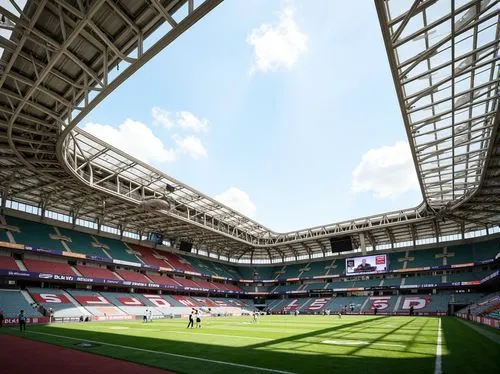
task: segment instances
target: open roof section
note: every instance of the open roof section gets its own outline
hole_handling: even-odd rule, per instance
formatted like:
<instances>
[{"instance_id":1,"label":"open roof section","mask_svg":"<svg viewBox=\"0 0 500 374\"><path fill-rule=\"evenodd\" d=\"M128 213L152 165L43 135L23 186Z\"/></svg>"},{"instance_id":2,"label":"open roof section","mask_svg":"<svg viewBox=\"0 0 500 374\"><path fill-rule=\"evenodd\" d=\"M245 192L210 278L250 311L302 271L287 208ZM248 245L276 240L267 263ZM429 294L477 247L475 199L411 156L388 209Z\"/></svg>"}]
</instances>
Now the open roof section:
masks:
<instances>
[{"instance_id":1,"label":"open roof section","mask_svg":"<svg viewBox=\"0 0 500 374\"><path fill-rule=\"evenodd\" d=\"M399 101L425 201L431 207L436 210L452 206L476 192L483 177L498 104L498 52L499 44L498 1L486 0L471 1L439 0L376 1L380 21Z\"/></svg>"},{"instance_id":2,"label":"open roof section","mask_svg":"<svg viewBox=\"0 0 500 374\"><path fill-rule=\"evenodd\" d=\"M70 216L74 223L89 221L125 232L143 234L158 230L168 237L192 241L199 252L234 261L256 262L331 256L329 237L350 234L355 243L379 248L404 243L416 243L488 228L500 222L498 113L489 125L485 120L488 113L476 114L476 106L495 113L498 72L472 89L485 91L454 103L469 90L439 83L436 93L432 83L446 76L435 77L434 58L446 44L433 44L423 50L414 48L434 35L440 39L447 37L425 27L424 35L413 26L413 17L421 17L436 6L439 11L438 20L453 12L461 20L460 35L479 21L466 13L474 6L479 10L478 19L489 18L480 23L495 29L495 42L498 49L498 20L490 14L498 2L472 2L455 9L451 1L391 1L400 7L390 12L386 1L376 1L377 7L403 113L426 201L419 207L284 233L276 233L144 163L76 128L79 121L121 83L184 31L219 4L221 0L191 1L162 1L158 0L119 2L104 0L70 2L53 0L37 2L30 1L16 13L0 7L0 12L6 19L4 26L13 30L10 40L0 37L1 58L0 93L0 176L3 208L11 200L38 207L42 215L58 213ZM427 106L449 112L447 101L435 95L442 91L455 93L450 100L449 127L438 125L446 118L434 118L424 132L433 131L435 144L429 144L416 127L429 120L425 117L411 117L414 109ZM474 74L478 63L496 69L487 54L485 60L473 61L461 71L454 72L450 82L458 84L459 77ZM160 197L169 203L169 209L157 211L140 210L141 202ZM422 57L431 64L431 74L424 79L416 78L426 72L408 68ZM412 89L401 86L400 73L408 69L405 80L429 81L428 85ZM401 64L394 45L405 41L402 46L418 43L407 49ZM454 55L446 66L463 66L463 54ZM472 112L472 122L463 119L461 112L465 108ZM432 91L430 99L420 92L426 88ZM485 23L495 18L496 25ZM475 121L484 118L481 126Z\"/></svg>"}]
</instances>

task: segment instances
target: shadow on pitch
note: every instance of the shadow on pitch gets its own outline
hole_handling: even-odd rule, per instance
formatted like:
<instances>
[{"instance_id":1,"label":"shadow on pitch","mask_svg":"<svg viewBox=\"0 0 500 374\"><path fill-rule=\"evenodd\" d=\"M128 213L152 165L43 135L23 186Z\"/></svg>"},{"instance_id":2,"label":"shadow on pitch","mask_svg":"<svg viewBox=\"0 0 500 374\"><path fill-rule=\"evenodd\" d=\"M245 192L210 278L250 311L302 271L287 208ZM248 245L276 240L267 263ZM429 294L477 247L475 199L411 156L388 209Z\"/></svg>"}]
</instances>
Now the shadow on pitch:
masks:
<instances>
[{"instance_id":1,"label":"shadow on pitch","mask_svg":"<svg viewBox=\"0 0 500 374\"><path fill-rule=\"evenodd\" d=\"M183 373L236 373L241 374L265 372L249 368L232 366L211 362L215 360L296 373L367 373L403 373L407 374L418 373L434 373L434 356L414 358L392 358L384 357L384 350L380 350L380 357L373 355L367 356L341 353L346 349L324 354L320 352L280 351L275 349L278 344L298 341L320 335L341 332L347 332L351 329L370 329L369 323L391 317L374 317L292 336L242 347L236 347L217 345L216 341L211 344L181 341L171 338L166 331L164 336L152 337L130 336L117 331L113 333L78 330L63 327L51 328L50 326L33 328L34 331L76 338L77 341L59 337L30 334L25 335L30 338L94 353L118 358ZM94 348L82 349L75 345L80 341L91 341L113 344L114 346L103 344ZM162 355L149 350L168 353L170 355ZM132 349L116 346L117 345L137 348ZM358 348L348 346L349 350ZM208 360L196 360L192 358Z\"/></svg>"}]
</instances>

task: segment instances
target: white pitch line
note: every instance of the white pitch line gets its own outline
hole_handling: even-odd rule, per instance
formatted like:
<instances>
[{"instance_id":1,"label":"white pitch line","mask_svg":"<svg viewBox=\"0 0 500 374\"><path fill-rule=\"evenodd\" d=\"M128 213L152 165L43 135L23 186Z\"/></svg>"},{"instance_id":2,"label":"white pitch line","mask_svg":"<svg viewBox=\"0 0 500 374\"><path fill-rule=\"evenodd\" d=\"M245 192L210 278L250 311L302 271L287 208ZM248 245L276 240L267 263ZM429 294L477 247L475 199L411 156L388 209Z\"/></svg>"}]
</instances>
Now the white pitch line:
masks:
<instances>
[{"instance_id":1,"label":"white pitch line","mask_svg":"<svg viewBox=\"0 0 500 374\"><path fill-rule=\"evenodd\" d=\"M441 318L439 318L438 327L437 343L436 348L436 352L435 367L434 374L442 374L442 335L441 322Z\"/></svg>"},{"instance_id":2,"label":"white pitch line","mask_svg":"<svg viewBox=\"0 0 500 374\"><path fill-rule=\"evenodd\" d=\"M246 336L218 334L207 333L199 332L201 333L196 335L199 336L216 336L233 338L248 339L256 340L271 341L275 339L273 339L257 337ZM166 330L155 330L158 331L180 334L188 334L192 335L194 334L187 331ZM197 330L193 329L193 330L198 331L200 330Z\"/></svg>"},{"instance_id":3,"label":"white pitch line","mask_svg":"<svg viewBox=\"0 0 500 374\"><path fill-rule=\"evenodd\" d=\"M384 343L380 343L374 342L376 343L371 343L366 341L346 340L325 340L321 342L325 344L342 345L372 345L389 346L406 348L406 346L405 345L397 344Z\"/></svg>"},{"instance_id":4,"label":"white pitch line","mask_svg":"<svg viewBox=\"0 0 500 374\"><path fill-rule=\"evenodd\" d=\"M75 338L62 335L52 334L33 331L29 331L30 334L37 334L50 336L72 340L79 341L83 341L98 344L110 346L144 352L162 355L177 357L181 358L214 363L218 364L231 366L244 368L261 371L284 374L296 374L291 372L272 369L229 362L202 358L185 355L164 352L140 348L121 345L91 340L79 338Z\"/></svg>"}]
</instances>

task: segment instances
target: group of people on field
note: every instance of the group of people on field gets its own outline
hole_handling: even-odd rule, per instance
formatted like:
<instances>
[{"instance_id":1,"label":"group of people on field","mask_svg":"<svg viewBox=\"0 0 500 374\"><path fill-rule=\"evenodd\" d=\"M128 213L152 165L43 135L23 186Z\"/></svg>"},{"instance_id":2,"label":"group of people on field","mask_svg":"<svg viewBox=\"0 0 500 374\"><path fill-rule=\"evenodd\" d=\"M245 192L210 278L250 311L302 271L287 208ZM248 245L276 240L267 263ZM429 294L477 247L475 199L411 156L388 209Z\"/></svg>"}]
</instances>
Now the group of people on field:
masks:
<instances>
[{"instance_id":1,"label":"group of people on field","mask_svg":"<svg viewBox=\"0 0 500 374\"><path fill-rule=\"evenodd\" d=\"M196 319L196 328L200 328L202 327L201 318L201 313L196 309L192 309L191 313L189 315L189 321L187 327L188 328L193 328L194 326L194 322Z\"/></svg>"}]
</instances>

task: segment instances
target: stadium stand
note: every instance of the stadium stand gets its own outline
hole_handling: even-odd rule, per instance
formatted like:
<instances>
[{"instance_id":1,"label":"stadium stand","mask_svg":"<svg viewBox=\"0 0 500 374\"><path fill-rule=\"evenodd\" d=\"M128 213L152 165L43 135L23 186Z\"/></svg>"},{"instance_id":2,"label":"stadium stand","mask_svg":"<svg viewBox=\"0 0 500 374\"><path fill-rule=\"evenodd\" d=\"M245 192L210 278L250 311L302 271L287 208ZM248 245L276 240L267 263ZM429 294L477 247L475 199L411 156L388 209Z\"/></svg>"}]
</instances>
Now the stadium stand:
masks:
<instances>
[{"instance_id":1,"label":"stadium stand","mask_svg":"<svg viewBox=\"0 0 500 374\"><path fill-rule=\"evenodd\" d=\"M71 239L71 241L66 243L72 252L82 253L91 256L95 256L103 258L110 258L110 256L102 250L102 248L92 246L91 244L93 241L91 235L81 232L74 230L63 228L59 228L61 235L65 236Z\"/></svg>"},{"instance_id":2,"label":"stadium stand","mask_svg":"<svg viewBox=\"0 0 500 374\"><path fill-rule=\"evenodd\" d=\"M42 314L37 310L36 306L33 306L26 298L20 290L10 290L0 289L0 309L3 313L5 318L16 318L21 310L25 310L24 311L27 317L42 317Z\"/></svg>"},{"instance_id":3,"label":"stadium stand","mask_svg":"<svg viewBox=\"0 0 500 374\"><path fill-rule=\"evenodd\" d=\"M175 269L192 272L196 272L196 271L191 265L188 261L181 257L179 257L175 254L164 251L158 251L161 255L165 257L165 259L170 266L171 267Z\"/></svg>"},{"instance_id":4,"label":"stadium stand","mask_svg":"<svg viewBox=\"0 0 500 374\"><path fill-rule=\"evenodd\" d=\"M93 236L94 241L105 246L104 248L113 259L130 262L137 263L141 263L139 259L133 254L130 251L124 243L118 240L108 238L99 236Z\"/></svg>"},{"instance_id":5,"label":"stadium stand","mask_svg":"<svg viewBox=\"0 0 500 374\"><path fill-rule=\"evenodd\" d=\"M327 267L331 265L333 261L329 260L327 261L320 261L308 263L307 265L302 268L303 270L300 275L301 278L306 277L318 276L325 275L328 269Z\"/></svg>"},{"instance_id":6,"label":"stadium stand","mask_svg":"<svg viewBox=\"0 0 500 374\"><path fill-rule=\"evenodd\" d=\"M486 316L490 317L491 313L494 319L500 309L500 292L496 292L488 295L476 301L476 302L461 310L457 313L462 313L466 314L470 311L471 316L481 317Z\"/></svg>"},{"instance_id":7,"label":"stadium stand","mask_svg":"<svg viewBox=\"0 0 500 374\"><path fill-rule=\"evenodd\" d=\"M403 269L405 261L402 259L405 259L405 252L399 252L395 253L389 253L388 256L389 268L393 270L399 269Z\"/></svg>"},{"instance_id":8,"label":"stadium stand","mask_svg":"<svg viewBox=\"0 0 500 374\"><path fill-rule=\"evenodd\" d=\"M59 262L56 260L43 260L27 258L22 259L24 264L28 270L34 272L55 274L66 275L70 275L74 276L76 274L71 267L66 263Z\"/></svg>"},{"instance_id":9,"label":"stadium stand","mask_svg":"<svg viewBox=\"0 0 500 374\"><path fill-rule=\"evenodd\" d=\"M90 313L95 316L122 316L127 314L121 310L114 305L108 300L97 292L92 291L78 290L67 290L68 293L81 305Z\"/></svg>"},{"instance_id":10,"label":"stadium stand","mask_svg":"<svg viewBox=\"0 0 500 374\"><path fill-rule=\"evenodd\" d=\"M15 270L20 270L14 258L9 255L11 254L4 252L0 252L0 268L2 269Z\"/></svg>"},{"instance_id":11,"label":"stadium stand","mask_svg":"<svg viewBox=\"0 0 500 374\"><path fill-rule=\"evenodd\" d=\"M387 277L383 279L383 286L399 286L401 283L401 278L397 276L393 276L395 277Z\"/></svg>"},{"instance_id":12,"label":"stadium stand","mask_svg":"<svg viewBox=\"0 0 500 374\"><path fill-rule=\"evenodd\" d=\"M500 253L500 239L497 238L489 241L474 243L473 246L473 261L481 261L496 258Z\"/></svg>"},{"instance_id":13,"label":"stadium stand","mask_svg":"<svg viewBox=\"0 0 500 374\"><path fill-rule=\"evenodd\" d=\"M153 249L146 247L135 245L131 245L132 249L139 254L139 258L145 263L149 265L163 267L172 267L164 259L162 255Z\"/></svg>"},{"instance_id":14,"label":"stadium stand","mask_svg":"<svg viewBox=\"0 0 500 374\"><path fill-rule=\"evenodd\" d=\"M271 292L283 293L284 292L296 291L298 290L300 285L296 284L290 284L286 285L280 285L271 290Z\"/></svg>"},{"instance_id":15,"label":"stadium stand","mask_svg":"<svg viewBox=\"0 0 500 374\"><path fill-rule=\"evenodd\" d=\"M440 276L424 275L420 276L414 276L405 278L405 284L406 286L410 285L414 285L431 284L442 283L442 277Z\"/></svg>"},{"instance_id":16,"label":"stadium stand","mask_svg":"<svg viewBox=\"0 0 500 374\"><path fill-rule=\"evenodd\" d=\"M442 265L442 258L435 257L443 254L443 249L426 249L424 250L415 250L409 251L409 259L406 268L411 268L431 266L438 266Z\"/></svg>"},{"instance_id":17,"label":"stadium stand","mask_svg":"<svg viewBox=\"0 0 500 374\"><path fill-rule=\"evenodd\" d=\"M200 285L193 281L193 280L185 278L178 277L173 279L184 287L193 288L202 288Z\"/></svg>"},{"instance_id":18,"label":"stadium stand","mask_svg":"<svg viewBox=\"0 0 500 374\"><path fill-rule=\"evenodd\" d=\"M371 279L359 280L353 282L353 287L365 287L380 286L381 280L380 278L375 278Z\"/></svg>"},{"instance_id":19,"label":"stadium stand","mask_svg":"<svg viewBox=\"0 0 500 374\"><path fill-rule=\"evenodd\" d=\"M157 306L153 303L147 298L139 294L131 293L100 292L101 296L102 296L108 300L126 314L143 316L147 314L147 311L151 311L152 317L154 318L159 317L163 317L166 313L161 308Z\"/></svg>"},{"instance_id":20,"label":"stadium stand","mask_svg":"<svg viewBox=\"0 0 500 374\"><path fill-rule=\"evenodd\" d=\"M88 277L94 278L111 279L119 279L113 272L109 270L105 267L101 267L86 265L88 266L81 265L77 265L76 268L83 276Z\"/></svg>"},{"instance_id":21,"label":"stadium stand","mask_svg":"<svg viewBox=\"0 0 500 374\"><path fill-rule=\"evenodd\" d=\"M151 280L141 273L133 271L119 270L115 270L115 271L123 280L137 282L147 283L151 283Z\"/></svg>"},{"instance_id":22,"label":"stadium stand","mask_svg":"<svg viewBox=\"0 0 500 374\"><path fill-rule=\"evenodd\" d=\"M0 228L0 242L10 242L10 241L7 235L7 230L3 228ZM2 223L2 216L0 216L0 223Z\"/></svg>"},{"instance_id":23,"label":"stadium stand","mask_svg":"<svg viewBox=\"0 0 500 374\"><path fill-rule=\"evenodd\" d=\"M305 284L304 290L314 290L323 289L326 287L327 283L323 282L314 282L316 283L311 283Z\"/></svg>"},{"instance_id":24,"label":"stadium stand","mask_svg":"<svg viewBox=\"0 0 500 374\"><path fill-rule=\"evenodd\" d=\"M53 227L48 225L18 218L10 216L5 216L8 225L14 226L19 228L20 232L13 232L14 240L18 243L48 249L65 250L60 240L55 240L50 238L50 235L57 235L57 234Z\"/></svg>"},{"instance_id":25,"label":"stadium stand","mask_svg":"<svg viewBox=\"0 0 500 374\"><path fill-rule=\"evenodd\" d=\"M151 273L147 273L147 277L157 284L168 285L174 286L176 287L180 287L181 285L172 278L166 275L162 275Z\"/></svg>"},{"instance_id":26,"label":"stadium stand","mask_svg":"<svg viewBox=\"0 0 500 374\"><path fill-rule=\"evenodd\" d=\"M56 318L72 317L77 318L81 316L88 316L90 313L74 301L74 299L64 291L57 289L35 288L28 288L29 292L33 299L47 311L53 310L53 317Z\"/></svg>"},{"instance_id":27,"label":"stadium stand","mask_svg":"<svg viewBox=\"0 0 500 374\"><path fill-rule=\"evenodd\" d=\"M327 266L328 268L327 275L341 275L345 273L345 260L343 259L340 259L333 261L333 263Z\"/></svg>"}]
</instances>

